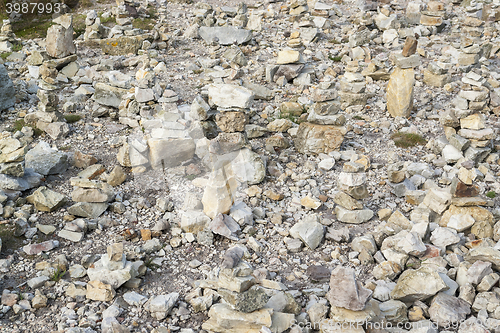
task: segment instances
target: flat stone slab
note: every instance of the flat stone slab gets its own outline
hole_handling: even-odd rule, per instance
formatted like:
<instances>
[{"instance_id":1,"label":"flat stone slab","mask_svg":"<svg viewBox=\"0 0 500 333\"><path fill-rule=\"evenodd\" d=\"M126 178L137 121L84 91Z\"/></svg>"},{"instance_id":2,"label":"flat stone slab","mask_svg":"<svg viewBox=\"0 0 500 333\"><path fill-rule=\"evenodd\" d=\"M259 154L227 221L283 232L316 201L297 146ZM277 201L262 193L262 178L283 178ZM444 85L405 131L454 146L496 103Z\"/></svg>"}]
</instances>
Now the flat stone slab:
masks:
<instances>
[{"instance_id":1,"label":"flat stone slab","mask_svg":"<svg viewBox=\"0 0 500 333\"><path fill-rule=\"evenodd\" d=\"M215 37L220 45L231 45L235 43L240 44L246 43L251 40L252 36L252 31L229 26L223 27L199 27L199 34L207 43L211 43Z\"/></svg>"}]
</instances>

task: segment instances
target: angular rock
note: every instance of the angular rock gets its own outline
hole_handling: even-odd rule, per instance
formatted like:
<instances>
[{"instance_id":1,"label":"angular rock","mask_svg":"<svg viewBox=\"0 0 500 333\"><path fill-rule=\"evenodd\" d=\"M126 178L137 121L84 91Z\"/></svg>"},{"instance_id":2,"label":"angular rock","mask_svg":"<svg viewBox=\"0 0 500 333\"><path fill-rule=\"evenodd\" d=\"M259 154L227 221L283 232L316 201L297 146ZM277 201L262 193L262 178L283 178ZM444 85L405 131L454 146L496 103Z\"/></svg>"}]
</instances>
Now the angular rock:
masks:
<instances>
[{"instance_id":1,"label":"angular rock","mask_svg":"<svg viewBox=\"0 0 500 333\"><path fill-rule=\"evenodd\" d=\"M37 173L44 175L56 174L64 172L69 166L67 154L56 150L51 148L49 144L41 140L35 147L26 153L25 160L25 167L32 169Z\"/></svg>"},{"instance_id":2,"label":"angular rock","mask_svg":"<svg viewBox=\"0 0 500 333\"><path fill-rule=\"evenodd\" d=\"M364 288L360 282L356 280L354 270L350 268L338 266L332 271L330 282L330 290L327 295L327 298L332 306L339 307L354 311L359 311L364 310L366 305L372 294L371 290Z\"/></svg>"},{"instance_id":3,"label":"angular rock","mask_svg":"<svg viewBox=\"0 0 500 333\"><path fill-rule=\"evenodd\" d=\"M414 88L415 81L413 69L404 69L396 68L391 75L387 88L387 108L390 115L394 117L409 117L413 108Z\"/></svg>"},{"instance_id":4,"label":"angular rock","mask_svg":"<svg viewBox=\"0 0 500 333\"><path fill-rule=\"evenodd\" d=\"M34 204L35 208L40 211L51 212L61 207L66 201L66 197L63 195L46 188L46 187L42 186L36 190L33 194L27 197L27 201Z\"/></svg>"},{"instance_id":5,"label":"angular rock","mask_svg":"<svg viewBox=\"0 0 500 333\"><path fill-rule=\"evenodd\" d=\"M200 27L198 31L200 36L209 44L215 41L216 42L221 45L243 44L251 40L252 36L252 31L238 28L233 26L215 27L208 27L204 26Z\"/></svg>"},{"instance_id":6,"label":"angular rock","mask_svg":"<svg viewBox=\"0 0 500 333\"><path fill-rule=\"evenodd\" d=\"M312 222L306 221L302 221L295 224L290 230L290 234L292 237L301 239L309 248L313 250L319 245L323 238L324 234L324 229L323 225L317 222L311 221Z\"/></svg>"},{"instance_id":7,"label":"angular rock","mask_svg":"<svg viewBox=\"0 0 500 333\"><path fill-rule=\"evenodd\" d=\"M405 302L412 302L418 300L425 300L441 291L448 289L448 287L436 271L426 267L422 267L417 270L407 270L402 273L397 282L396 286L391 293L391 298Z\"/></svg>"}]
</instances>

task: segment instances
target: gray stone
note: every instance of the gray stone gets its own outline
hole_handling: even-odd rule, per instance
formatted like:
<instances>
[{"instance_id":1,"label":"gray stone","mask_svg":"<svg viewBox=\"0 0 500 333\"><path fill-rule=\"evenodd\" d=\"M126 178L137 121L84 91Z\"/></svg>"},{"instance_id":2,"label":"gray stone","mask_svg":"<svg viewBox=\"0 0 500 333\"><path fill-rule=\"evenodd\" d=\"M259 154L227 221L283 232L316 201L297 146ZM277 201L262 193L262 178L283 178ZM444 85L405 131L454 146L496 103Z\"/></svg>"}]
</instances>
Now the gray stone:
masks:
<instances>
[{"instance_id":1,"label":"gray stone","mask_svg":"<svg viewBox=\"0 0 500 333\"><path fill-rule=\"evenodd\" d=\"M262 287L254 286L242 293L236 293L236 292L224 289L219 289L218 292L223 298L225 302L229 304L237 311L248 313L258 310L264 306L268 301L270 297L265 292Z\"/></svg>"},{"instance_id":2,"label":"gray stone","mask_svg":"<svg viewBox=\"0 0 500 333\"><path fill-rule=\"evenodd\" d=\"M339 307L354 311L359 311L364 310L367 303L372 294L371 290L364 288L360 282L356 280L354 270L350 268L338 266L332 271L330 283L330 290L326 296L332 306Z\"/></svg>"},{"instance_id":3,"label":"gray stone","mask_svg":"<svg viewBox=\"0 0 500 333\"><path fill-rule=\"evenodd\" d=\"M56 150L51 148L49 144L41 140L37 145L26 154L25 159L25 167L33 169L37 173L44 175L57 174L65 171L69 166L67 154Z\"/></svg>"},{"instance_id":4,"label":"gray stone","mask_svg":"<svg viewBox=\"0 0 500 333\"><path fill-rule=\"evenodd\" d=\"M89 218L96 218L106 211L108 207L108 203L93 203L79 202L68 208L68 212L73 215Z\"/></svg>"},{"instance_id":5,"label":"gray stone","mask_svg":"<svg viewBox=\"0 0 500 333\"><path fill-rule=\"evenodd\" d=\"M8 73L4 65L0 63L0 112L11 107L15 105L15 89L12 81L8 75Z\"/></svg>"},{"instance_id":6,"label":"gray stone","mask_svg":"<svg viewBox=\"0 0 500 333\"><path fill-rule=\"evenodd\" d=\"M252 37L252 31L238 28L231 26L217 27L213 27L201 26L198 31L199 35L204 39L206 43L210 44L215 41L217 43L221 45L243 44L249 41Z\"/></svg>"},{"instance_id":7,"label":"gray stone","mask_svg":"<svg viewBox=\"0 0 500 333\"><path fill-rule=\"evenodd\" d=\"M407 270L402 273L398 280L395 288L391 293L391 298L405 302L412 302L416 300L425 300L441 291L448 289L448 287L436 271L426 267L422 267L417 270Z\"/></svg>"},{"instance_id":8,"label":"gray stone","mask_svg":"<svg viewBox=\"0 0 500 333\"><path fill-rule=\"evenodd\" d=\"M324 234L324 227L321 223L311 221L311 222L302 221L295 224L290 230L290 235L295 238L301 239L309 248L313 250L319 245L323 238Z\"/></svg>"},{"instance_id":9,"label":"gray stone","mask_svg":"<svg viewBox=\"0 0 500 333\"><path fill-rule=\"evenodd\" d=\"M430 306L429 311L430 317L432 321L436 323L441 327L446 327L463 322L470 313L471 313L470 306L467 302L459 298L440 292L433 299Z\"/></svg>"}]
</instances>

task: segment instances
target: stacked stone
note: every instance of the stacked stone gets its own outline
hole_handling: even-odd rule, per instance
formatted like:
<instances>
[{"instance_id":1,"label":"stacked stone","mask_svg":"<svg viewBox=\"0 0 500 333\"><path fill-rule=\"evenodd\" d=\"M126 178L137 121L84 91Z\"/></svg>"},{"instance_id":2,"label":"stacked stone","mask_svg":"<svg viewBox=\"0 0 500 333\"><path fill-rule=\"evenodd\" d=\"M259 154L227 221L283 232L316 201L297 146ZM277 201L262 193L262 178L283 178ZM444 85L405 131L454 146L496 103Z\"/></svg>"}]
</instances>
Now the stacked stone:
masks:
<instances>
[{"instance_id":1,"label":"stacked stone","mask_svg":"<svg viewBox=\"0 0 500 333\"><path fill-rule=\"evenodd\" d=\"M209 319L201 325L204 330L216 332L247 330L255 333L265 327L270 328L274 331L283 332L292 325L296 314L300 313L300 307L291 296L282 291L286 288L283 284L266 279L265 273L262 277L249 264L241 259L243 252L247 250L240 246L235 246L226 252L223 266L218 275L218 279L210 280L201 280L196 282L197 288L185 298L192 305L195 312L205 311L210 308L208 315ZM217 299L217 294L222 298L223 302L212 305ZM281 305L279 310L276 306L278 301ZM253 275L261 277L258 281ZM201 296L202 288L204 296Z\"/></svg>"},{"instance_id":2,"label":"stacked stone","mask_svg":"<svg viewBox=\"0 0 500 333\"><path fill-rule=\"evenodd\" d=\"M167 18L167 0L160 0L159 3L158 9L157 10L159 18L159 22L160 24L164 24L168 23Z\"/></svg>"},{"instance_id":3,"label":"stacked stone","mask_svg":"<svg viewBox=\"0 0 500 333\"><path fill-rule=\"evenodd\" d=\"M361 200L368 197L369 195L366 183L365 165L353 161L344 163L343 169L338 178L338 187L340 191L335 194L334 201L337 205L335 208L335 212L338 220L347 223L357 224L366 222L372 218L374 214L372 210L364 208Z\"/></svg>"},{"instance_id":4,"label":"stacked stone","mask_svg":"<svg viewBox=\"0 0 500 333\"><path fill-rule=\"evenodd\" d=\"M362 107L366 105L367 99L367 94L365 93L366 87L366 83L365 78L360 72L360 68L357 61L350 61L347 66L345 74L340 78L340 85L341 91L339 94L342 105L342 109L347 109L352 106L357 106Z\"/></svg>"},{"instance_id":5,"label":"stacked stone","mask_svg":"<svg viewBox=\"0 0 500 333\"><path fill-rule=\"evenodd\" d=\"M430 62L427 68L424 72L424 76L423 80L425 84L436 87L442 87L447 84L451 82L451 75L448 71L451 69L452 65L449 60L449 57L441 57L438 61Z\"/></svg>"},{"instance_id":6,"label":"stacked stone","mask_svg":"<svg viewBox=\"0 0 500 333\"><path fill-rule=\"evenodd\" d=\"M462 23L460 36L461 40L460 47L460 53L458 59L458 64L461 66L468 66L478 64L482 50L480 43L482 42L481 37L483 33L483 21L474 16L470 16L461 22Z\"/></svg>"},{"instance_id":7,"label":"stacked stone","mask_svg":"<svg viewBox=\"0 0 500 333\"><path fill-rule=\"evenodd\" d=\"M462 89L453 101L455 109L442 112L440 116L440 120L445 130L445 134L448 141L444 147L442 153L444 158L447 163L455 163L464 158L478 164L488 155L491 150L491 140L495 136L493 128L486 128L484 116L478 112L483 110L487 107L489 100L489 91L484 85L487 81L482 77L474 72L470 72L461 79L463 84Z\"/></svg>"},{"instance_id":8,"label":"stacked stone","mask_svg":"<svg viewBox=\"0 0 500 333\"><path fill-rule=\"evenodd\" d=\"M294 0L290 5L290 9L289 14L293 16L296 16L304 13L308 11L309 9L308 4L306 0Z\"/></svg>"},{"instance_id":9,"label":"stacked stone","mask_svg":"<svg viewBox=\"0 0 500 333\"><path fill-rule=\"evenodd\" d=\"M112 11L116 21L116 25L110 30L108 37L110 38L124 36L136 36L141 34L142 30L137 28L133 28L132 24L133 18L138 16L137 4L129 1L116 0L117 6L113 7Z\"/></svg>"},{"instance_id":10,"label":"stacked stone","mask_svg":"<svg viewBox=\"0 0 500 333\"><path fill-rule=\"evenodd\" d=\"M443 19L446 13L444 9L444 3L437 1L429 1L426 6L426 10L421 11L420 20L420 24L424 26L433 27L440 27L443 23Z\"/></svg>"},{"instance_id":11,"label":"stacked stone","mask_svg":"<svg viewBox=\"0 0 500 333\"><path fill-rule=\"evenodd\" d=\"M409 117L413 108L414 87L415 81L414 67L420 66L420 60L419 55L415 54L417 47L417 40L413 37L407 37L402 52L393 54L393 61L396 66L396 68L391 75L387 88L387 108L390 115L394 117Z\"/></svg>"},{"instance_id":12,"label":"stacked stone","mask_svg":"<svg viewBox=\"0 0 500 333\"><path fill-rule=\"evenodd\" d=\"M101 39L106 37L107 27L102 25L97 13L95 10L91 10L87 15L85 22L86 26L84 36L84 40L86 41L94 39Z\"/></svg>"},{"instance_id":13,"label":"stacked stone","mask_svg":"<svg viewBox=\"0 0 500 333\"><path fill-rule=\"evenodd\" d=\"M95 164L90 166L78 174L77 177L73 177L70 179L70 183L74 188L71 197L75 204L68 208L68 212L73 215L86 218L98 218L108 207L110 202L114 199L115 194L111 185L95 180L93 180L103 173L105 169L101 164Z\"/></svg>"},{"instance_id":14,"label":"stacked stone","mask_svg":"<svg viewBox=\"0 0 500 333\"><path fill-rule=\"evenodd\" d=\"M302 122L299 126L295 140L296 149L301 153L308 154L318 154L323 153L327 154L339 148L347 131L344 125L346 120L344 115L339 113L341 109L341 104L337 100L337 94L335 89L333 89L333 82L323 82L311 93L311 99L314 103L309 110L307 122Z\"/></svg>"},{"instance_id":15,"label":"stacked stone","mask_svg":"<svg viewBox=\"0 0 500 333\"><path fill-rule=\"evenodd\" d=\"M481 206L493 206L493 200L483 199L480 195L480 189L476 182L484 180L485 175L489 171L483 167L475 168L469 160L461 163L456 178L452 179L451 189L452 199L450 209L443 214L444 221L439 224L446 224L446 227L454 229L458 232L464 232L470 228L472 233L479 239L489 238L493 238L493 221L488 219L480 219L478 213L486 208L478 208Z\"/></svg>"},{"instance_id":16,"label":"stacked stone","mask_svg":"<svg viewBox=\"0 0 500 333\"><path fill-rule=\"evenodd\" d=\"M218 112L215 117L215 122L222 132L211 140L204 138L198 140L197 146L204 146L205 153L200 153L203 157L205 163L212 171L202 199L205 214L213 219L218 213L227 214L234 204L234 196L238 187L238 183L256 184L263 180L264 174L261 169L249 177L241 175L241 170L234 164L243 154L256 161L259 166L262 161L258 155L248 149L248 142L244 132L245 126L248 122L248 110L254 98L253 92L246 88L238 86L225 84L213 84L208 87L208 103L217 107ZM199 107L191 111L195 118L205 122L210 116L210 111L203 107L202 101L198 100Z\"/></svg>"},{"instance_id":17,"label":"stacked stone","mask_svg":"<svg viewBox=\"0 0 500 333\"><path fill-rule=\"evenodd\" d=\"M116 294L115 290L123 285L131 288L138 287L140 283L140 279L138 277L145 274L146 268L142 261L137 261L133 262L127 261L123 248L123 243L116 243L107 247L107 253L92 265L94 266L87 269L87 274L90 280L87 286L86 298L92 300L108 302L112 300Z\"/></svg>"},{"instance_id":18,"label":"stacked stone","mask_svg":"<svg viewBox=\"0 0 500 333\"><path fill-rule=\"evenodd\" d=\"M18 186L14 186L14 188L7 187L7 180L13 177L23 177L25 174L24 163L23 163L25 155L27 151L27 145L32 141L32 137L24 136L22 133L13 137L11 133L7 132L0 133L0 145L2 153L0 156L0 189L7 190L23 191L25 188L18 188Z\"/></svg>"},{"instance_id":19,"label":"stacked stone","mask_svg":"<svg viewBox=\"0 0 500 333\"><path fill-rule=\"evenodd\" d=\"M3 20L3 24L0 30L0 52L12 52L12 48L13 44L11 44L15 42L15 33L14 35L10 21L10 20L6 19L8 20Z\"/></svg>"}]
</instances>

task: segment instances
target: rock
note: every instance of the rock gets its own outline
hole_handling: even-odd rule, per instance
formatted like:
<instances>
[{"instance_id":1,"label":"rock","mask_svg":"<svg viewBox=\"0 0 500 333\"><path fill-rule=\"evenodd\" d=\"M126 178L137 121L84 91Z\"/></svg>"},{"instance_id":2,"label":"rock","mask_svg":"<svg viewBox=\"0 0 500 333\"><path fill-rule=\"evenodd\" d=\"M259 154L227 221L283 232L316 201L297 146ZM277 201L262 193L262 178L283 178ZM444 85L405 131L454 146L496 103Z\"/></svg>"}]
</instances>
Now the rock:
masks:
<instances>
[{"instance_id":1,"label":"rock","mask_svg":"<svg viewBox=\"0 0 500 333\"><path fill-rule=\"evenodd\" d=\"M433 244L439 247L444 249L449 245L455 244L459 242L461 238L457 235L457 231L453 229L442 227L438 227L432 232L431 239L430 239Z\"/></svg>"},{"instance_id":2,"label":"rock","mask_svg":"<svg viewBox=\"0 0 500 333\"><path fill-rule=\"evenodd\" d=\"M180 164L193 158L196 147L193 139L154 139L148 139L147 143L150 149L150 163L153 168L158 168L165 167L169 168L177 166Z\"/></svg>"},{"instance_id":3,"label":"rock","mask_svg":"<svg viewBox=\"0 0 500 333\"><path fill-rule=\"evenodd\" d=\"M262 287L254 286L242 293L236 293L236 292L224 289L219 289L218 292L227 304L230 304L234 310L246 313L250 313L260 309L267 303L270 297L266 293Z\"/></svg>"},{"instance_id":4,"label":"rock","mask_svg":"<svg viewBox=\"0 0 500 333\"><path fill-rule=\"evenodd\" d=\"M127 176L121 166L117 165L113 169L108 176L106 180L109 185L114 186L118 186L122 184L127 178Z\"/></svg>"},{"instance_id":5,"label":"rock","mask_svg":"<svg viewBox=\"0 0 500 333\"><path fill-rule=\"evenodd\" d=\"M64 229L60 231L59 231L57 235L62 238L66 239L73 242L80 242L83 238L84 237L84 233L82 232L77 232Z\"/></svg>"},{"instance_id":6,"label":"rock","mask_svg":"<svg viewBox=\"0 0 500 333\"><path fill-rule=\"evenodd\" d=\"M234 194L237 188L237 184L232 171L223 168L214 171L211 175L208 183L205 189L202 200L204 213L208 216L213 219L218 213L227 214L234 202Z\"/></svg>"},{"instance_id":7,"label":"rock","mask_svg":"<svg viewBox=\"0 0 500 333\"><path fill-rule=\"evenodd\" d=\"M451 228L459 232L465 231L466 230L473 226L475 222L475 219L469 214L458 214L454 215L450 216L450 217L446 227Z\"/></svg>"},{"instance_id":8,"label":"rock","mask_svg":"<svg viewBox=\"0 0 500 333\"><path fill-rule=\"evenodd\" d=\"M441 327L449 327L452 325L463 322L471 312L470 308L470 304L463 300L459 298L440 292L432 299L431 304L429 310L430 317L432 321L436 323Z\"/></svg>"},{"instance_id":9,"label":"rock","mask_svg":"<svg viewBox=\"0 0 500 333\"><path fill-rule=\"evenodd\" d=\"M73 215L88 218L96 218L106 211L108 207L108 203L95 203L79 202L68 208L68 212Z\"/></svg>"},{"instance_id":10,"label":"rock","mask_svg":"<svg viewBox=\"0 0 500 333\"><path fill-rule=\"evenodd\" d=\"M374 216L374 212L368 209L354 210L349 210L344 208L340 206L335 206L335 212L337 219L345 223L357 224L364 223L370 220Z\"/></svg>"},{"instance_id":11,"label":"rock","mask_svg":"<svg viewBox=\"0 0 500 333\"><path fill-rule=\"evenodd\" d=\"M54 20L55 23L59 22L63 24L61 25L59 24L53 25L47 29L46 46L47 54L55 58L63 58L76 53L76 48L73 42L73 33L72 18L71 14L67 14L60 16Z\"/></svg>"},{"instance_id":12,"label":"rock","mask_svg":"<svg viewBox=\"0 0 500 333\"><path fill-rule=\"evenodd\" d=\"M224 132L241 132L245 130L245 126L247 122L247 115L243 112L224 112L216 115L216 123L219 128Z\"/></svg>"},{"instance_id":13,"label":"rock","mask_svg":"<svg viewBox=\"0 0 500 333\"><path fill-rule=\"evenodd\" d=\"M202 212L198 211L186 211L181 215L181 219L180 226L184 232L195 233L202 230L206 228L211 221L209 217Z\"/></svg>"},{"instance_id":14,"label":"rock","mask_svg":"<svg viewBox=\"0 0 500 333\"><path fill-rule=\"evenodd\" d=\"M356 280L353 268L338 266L332 271L330 282L330 290L327 295L327 298L332 306L339 307L354 311L359 311L364 310L367 303L372 294L372 291L363 287L360 282Z\"/></svg>"},{"instance_id":15,"label":"rock","mask_svg":"<svg viewBox=\"0 0 500 333\"><path fill-rule=\"evenodd\" d=\"M110 285L103 283L99 281L91 281L87 283L87 289L86 298L92 300L97 301L108 302L112 301L116 293Z\"/></svg>"},{"instance_id":16,"label":"rock","mask_svg":"<svg viewBox=\"0 0 500 333\"><path fill-rule=\"evenodd\" d=\"M329 125L321 125L304 122L300 124L295 141L296 148L300 153L309 154L329 153L339 148L343 141L346 131L345 127L341 127Z\"/></svg>"},{"instance_id":17,"label":"rock","mask_svg":"<svg viewBox=\"0 0 500 333\"><path fill-rule=\"evenodd\" d=\"M58 246L58 241L48 240L50 241L46 241L39 243L26 245L23 247L23 251L28 255L37 255L41 253L42 252L47 252Z\"/></svg>"},{"instance_id":18,"label":"rock","mask_svg":"<svg viewBox=\"0 0 500 333\"><path fill-rule=\"evenodd\" d=\"M123 97L129 91L126 89L118 88L99 82L95 86L95 92L92 98L96 102L102 105L109 106L116 108L118 108L121 102Z\"/></svg>"},{"instance_id":19,"label":"rock","mask_svg":"<svg viewBox=\"0 0 500 333\"><path fill-rule=\"evenodd\" d=\"M0 63L0 112L14 106L15 102L15 89L12 81L8 75L8 73L4 65Z\"/></svg>"},{"instance_id":20,"label":"rock","mask_svg":"<svg viewBox=\"0 0 500 333\"><path fill-rule=\"evenodd\" d=\"M253 332L257 333L263 327L271 327L272 323L272 317L273 309L263 309L248 313L239 312L231 309L229 305L221 303L219 303L212 306L208 314L210 318L201 325L204 330L218 332Z\"/></svg>"},{"instance_id":21,"label":"rock","mask_svg":"<svg viewBox=\"0 0 500 333\"><path fill-rule=\"evenodd\" d=\"M50 212L54 211L61 207L66 201L66 197L61 194L48 189L43 186L36 190L33 194L27 197L27 201L33 204L37 210L41 211Z\"/></svg>"},{"instance_id":22,"label":"rock","mask_svg":"<svg viewBox=\"0 0 500 333\"><path fill-rule=\"evenodd\" d=\"M300 54L298 51L292 50L285 50L283 51L279 51L278 53L278 57L276 63L279 65L286 64L290 64L298 62L300 59Z\"/></svg>"},{"instance_id":23,"label":"rock","mask_svg":"<svg viewBox=\"0 0 500 333\"><path fill-rule=\"evenodd\" d=\"M241 230L239 225L235 222L233 218L227 215L222 214L218 214L208 225L208 227L213 233L221 235L230 239L237 240L236 233Z\"/></svg>"},{"instance_id":24,"label":"rock","mask_svg":"<svg viewBox=\"0 0 500 333\"><path fill-rule=\"evenodd\" d=\"M423 202L425 205L438 214L442 214L448 207L451 203L452 195L447 191L433 188L429 190Z\"/></svg>"},{"instance_id":25,"label":"rock","mask_svg":"<svg viewBox=\"0 0 500 333\"><path fill-rule=\"evenodd\" d=\"M413 94L415 81L413 69L404 69L396 68L391 75L387 88L387 108L390 115L394 117L409 117L413 107L413 100L414 96Z\"/></svg>"},{"instance_id":26,"label":"rock","mask_svg":"<svg viewBox=\"0 0 500 333\"><path fill-rule=\"evenodd\" d=\"M109 55L120 55L137 54L146 40L151 39L151 35L140 35L136 36L125 36L102 39L103 40L92 40L85 43L91 47L97 47L101 48L102 52Z\"/></svg>"},{"instance_id":27,"label":"rock","mask_svg":"<svg viewBox=\"0 0 500 333\"><path fill-rule=\"evenodd\" d=\"M158 320L161 320L167 317L167 316L175 305L179 297L179 294L174 292L166 295L160 295L152 297L146 304L145 307L151 314L151 316Z\"/></svg>"},{"instance_id":28,"label":"rock","mask_svg":"<svg viewBox=\"0 0 500 333\"><path fill-rule=\"evenodd\" d=\"M221 45L243 44L249 41L252 37L252 31L238 28L233 26L215 27L209 27L203 26L199 28L199 35L209 44L215 41L216 42Z\"/></svg>"},{"instance_id":29,"label":"rock","mask_svg":"<svg viewBox=\"0 0 500 333\"><path fill-rule=\"evenodd\" d=\"M49 144L41 140L35 147L26 153L25 160L25 167L33 169L37 173L44 175L48 175L61 173L65 171L69 166L67 154L64 153L51 148Z\"/></svg>"},{"instance_id":30,"label":"rock","mask_svg":"<svg viewBox=\"0 0 500 333\"><path fill-rule=\"evenodd\" d=\"M490 262L496 270L500 270L500 251L488 246L484 246L480 247L477 247L470 250L467 254L464 259L468 261L473 262L480 260L486 262Z\"/></svg>"},{"instance_id":31,"label":"rock","mask_svg":"<svg viewBox=\"0 0 500 333\"><path fill-rule=\"evenodd\" d=\"M100 188L76 188L72 193L72 200L75 202L90 202L97 203L108 202L112 201L115 195L113 190L111 186L107 184L101 184L104 185Z\"/></svg>"},{"instance_id":32,"label":"rock","mask_svg":"<svg viewBox=\"0 0 500 333\"><path fill-rule=\"evenodd\" d=\"M296 223L290 230L290 234L292 237L301 239L312 251L319 245L323 238L324 234L324 229L323 225L317 222L301 221L303 222Z\"/></svg>"},{"instance_id":33,"label":"rock","mask_svg":"<svg viewBox=\"0 0 500 333\"><path fill-rule=\"evenodd\" d=\"M398 280L395 288L391 293L391 298L405 302L412 302L418 300L425 300L441 291L446 290L448 287L436 271L426 267L422 267L417 270L407 270L402 273Z\"/></svg>"},{"instance_id":34,"label":"rock","mask_svg":"<svg viewBox=\"0 0 500 333\"><path fill-rule=\"evenodd\" d=\"M408 321L407 312L407 306L403 302L395 300L390 300L380 303L379 307L382 314L389 322L394 323L402 323Z\"/></svg>"},{"instance_id":35,"label":"rock","mask_svg":"<svg viewBox=\"0 0 500 333\"><path fill-rule=\"evenodd\" d=\"M245 109L250 107L254 97L254 94L249 89L242 87L234 85L226 84L213 84L208 87L209 103L223 108L231 108L233 107Z\"/></svg>"},{"instance_id":36,"label":"rock","mask_svg":"<svg viewBox=\"0 0 500 333\"><path fill-rule=\"evenodd\" d=\"M330 279L331 273L329 269L327 267L319 265L312 265L314 266L309 266L306 271L306 273L313 282L321 283L328 282Z\"/></svg>"}]
</instances>

